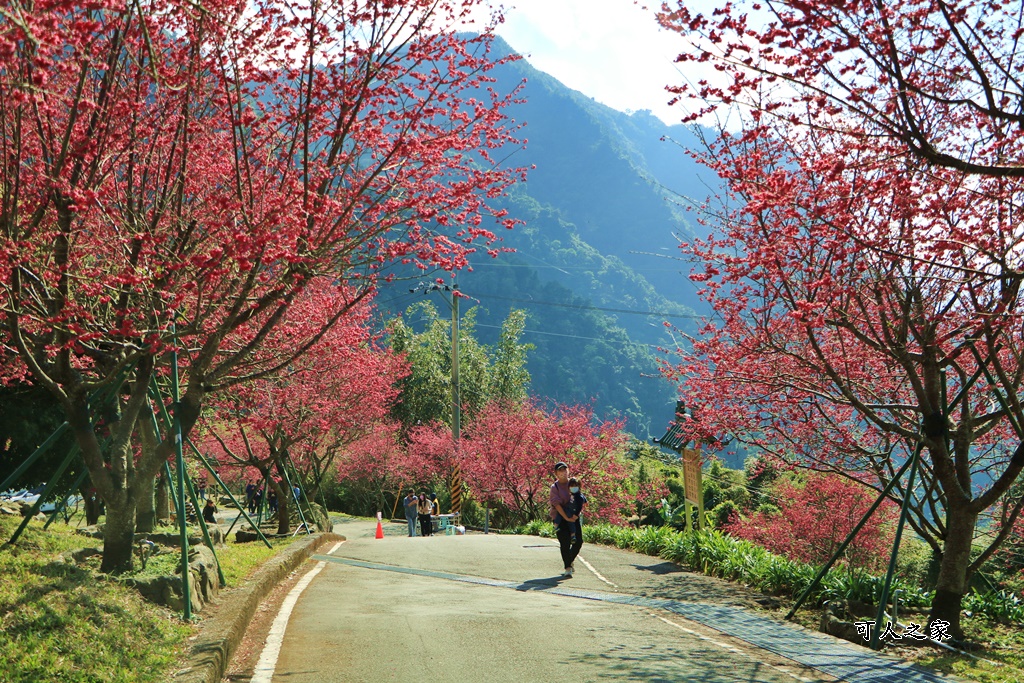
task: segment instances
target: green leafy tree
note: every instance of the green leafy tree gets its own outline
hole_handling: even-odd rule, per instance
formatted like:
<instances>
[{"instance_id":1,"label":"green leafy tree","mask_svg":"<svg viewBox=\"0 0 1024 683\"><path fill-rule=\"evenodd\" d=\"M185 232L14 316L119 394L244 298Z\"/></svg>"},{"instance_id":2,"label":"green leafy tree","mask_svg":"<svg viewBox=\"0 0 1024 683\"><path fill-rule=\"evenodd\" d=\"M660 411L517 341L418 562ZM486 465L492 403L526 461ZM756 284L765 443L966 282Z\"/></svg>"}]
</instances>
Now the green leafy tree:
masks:
<instances>
[{"instance_id":1,"label":"green leafy tree","mask_svg":"<svg viewBox=\"0 0 1024 683\"><path fill-rule=\"evenodd\" d=\"M451 326L430 302L420 302L408 308L404 316L391 321L388 330L392 349L406 357L412 373L399 383L400 394L391 413L401 423L406 434L412 427L440 422L451 426L451 381L452 359ZM519 342L525 323L525 314L521 311L512 311L503 325L500 340L494 350L476 340L477 307L472 307L461 317L459 332L459 382L461 410L467 423L493 399L519 404L526 399L530 376L525 367L527 353L533 346ZM423 331L417 332L414 327L418 323L423 323Z\"/></svg>"},{"instance_id":2,"label":"green leafy tree","mask_svg":"<svg viewBox=\"0 0 1024 683\"><path fill-rule=\"evenodd\" d=\"M452 358L451 327L448 320L441 318L435 306L430 302L424 301L409 307L403 317L394 319L388 327L392 350L404 354L411 370L410 375L399 382L400 395L391 414L403 425L403 432L419 424L428 424L439 421L451 426ZM476 413L489 397L487 377L489 361L484 347L475 339L474 332L476 312L474 307L465 313L460 322L459 339L459 360L460 400L463 412L468 416ZM414 327L418 322L423 324L423 330L418 333Z\"/></svg>"},{"instance_id":3,"label":"green leafy tree","mask_svg":"<svg viewBox=\"0 0 1024 683\"><path fill-rule=\"evenodd\" d=\"M494 350L493 364L491 368L491 391L494 399L507 404L520 404L526 400L531 377L526 367L527 353L536 347L532 344L521 344L520 340L525 329L526 311L513 309L503 323L499 340Z\"/></svg>"}]
</instances>

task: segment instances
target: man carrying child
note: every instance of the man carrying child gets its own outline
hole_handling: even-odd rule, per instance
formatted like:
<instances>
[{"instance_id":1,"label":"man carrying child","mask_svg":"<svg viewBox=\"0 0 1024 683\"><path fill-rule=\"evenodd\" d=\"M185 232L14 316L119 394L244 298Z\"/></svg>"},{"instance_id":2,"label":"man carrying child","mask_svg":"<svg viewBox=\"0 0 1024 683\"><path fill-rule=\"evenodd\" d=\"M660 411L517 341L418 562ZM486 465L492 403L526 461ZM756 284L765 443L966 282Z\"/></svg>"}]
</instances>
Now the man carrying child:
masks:
<instances>
[{"instance_id":1,"label":"man carrying child","mask_svg":"<svg viewBox=\"0 0 1024 683\"><path fill-rule=\"evenodd\" d=\"M586 500L580 491L579 482L575 479L570 479L567 465L563 462L557 462L554 469L556 480L551 486L550 491L551 518L556 527L564 569L563 576L567 578L572 576L574 571L574 562L582 546L582 528L580 518L580 513Z\"/></svg>"}]
</instances>

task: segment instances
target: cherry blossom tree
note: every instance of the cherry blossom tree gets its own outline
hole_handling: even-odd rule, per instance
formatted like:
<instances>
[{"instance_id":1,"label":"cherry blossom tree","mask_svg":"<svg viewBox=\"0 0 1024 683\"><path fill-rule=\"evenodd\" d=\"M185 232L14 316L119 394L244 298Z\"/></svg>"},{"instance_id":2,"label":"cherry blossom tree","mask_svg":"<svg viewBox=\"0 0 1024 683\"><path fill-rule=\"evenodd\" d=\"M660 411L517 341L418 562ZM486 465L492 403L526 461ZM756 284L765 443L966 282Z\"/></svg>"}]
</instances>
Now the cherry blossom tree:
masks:
<instances>
[{"instance_id":1,"label":"cherry blossom tree","mask_svg":"<svg viewBox=\"0 0 1024 683\"><path fill-rule=\"evenodd\" d=\"M401 495L401 491L420 481L408 462L406 449L400 434L400 426L397 422L386 420L375 424L373 430L343 447L338 455L335 474L338 481L365 492L365 499L358 502L369 511L391 511L387 500L390 494L394 504Z\"/></svg>"},{"instance_id":2,"label":"cherry blossom tree","mask_svg":"<svg viewBox=\"0 0 1024 683\"><path fill-rule=\"evenodd\" d=\"M206 444L236 467L255 468L278 496L278 534L291 533L289 514L293 497L287 483L321 482L323 476L333 472L338 453L346 446L372 433L375 426L384 420L398 391L393 387L405 372L403 364L389 351L375 347L367 329L369 310L364 306L351 312L327 330L316 344L282 371L238 385L233 391L215 394L210 404L213 408ZM292 306L286 319L268 337L264 349L276 351L324 327L323 315L336 309L329 297L339 295L331 289L309 292ZM302 477L305 481L295 482L294 477Z\"/></svg>"},{"instance_id":3,"label":"cherry blossom tree","mask_svg":"<svg viewBox=\"0 0 1024 683\"><path fill-rule=\"evenodd\" d=\"M960 637L960 606L971 577L1006 537L988 538L980 554L971 554L978 520L1009 490L1024 468L1024 411L1018 397L1024 375L1022 327L1020 202L1020 127L1012 103L1019 99L1016 14L999 3L922 2L769 2L750 15L731 5L705 18L681 6L662 10L661 23L691 39L681 62L711 63L725 78L674 89L700 103L693 117L731 111L728 126L700 157L728 183L722 207L706 207L717 233L684 249L700 262L693 276L714 308L714 317L671 374L682 381L705 437L731 436L809 465L887 483L900 463L920 448L922 485L909 492L916 511L910 522L942 559L930 619L946 619Z\"/></svg>"},{"instance_id":4,"label":"cherry blossom tree","mask_svg":"<svg viewBox=\"0 0 1024 683\"><path fill-rule=\"evenodd\" d=\"M727 3L708 16L693 10L693 4L682 0L664 4L658 18L662 26L685 35L691 45L676 60L686 65L711 64L723 77L668 87L681 99L695 94L701 103L686 116L693 121L726 105L741 104L773 117L796 122L813 120L844 132L853 144L869 146L881 140L934 166L987 177L1023 178L1024 114L1018 105L1024 94L1024 58L1018 46L1024 32L1018 5L1000 0L939 0L806 2L802 0L756 0Z\"/></svg>"},{"instance_id":5,"label":"cherry blossom tree","mask_svg":"<svg viewBox=\"0 0 1024 683\"><path fill-rule=\"evenodd\" d=\"M626 488L627 470L622 460L627 441L620 422L595 423L592 411L583 406L562 406L550 411L545 409L535 400L521 403L492 402L482 410L466 429L461 445L463 475L470 492L479 499L504 509L510 523L519 523L547 517L549 489L554 480L552 466L559 461L567 462L572 476L581 480L581 488L589 500L585 512L587 519L620 522L628 505Z\"/></svg>"},{"instance_id":6,"label":"cherry blossom tree","mask_svg":"<svg viewBox=\"0 0 1024 683\"><path fill-rule=\"evenodd\" d=\"M174 404L176 421L186 436L199 418L207 396L288 367L354 306L371 295L375 278L395 259L460 268L474 243L491 240L490 227L512 222L487 204L522 174L500 166L492 152L519 144L501 112L514 96L490 90L489 29L478 36L456 33L477 2L360 0L305 3L151 0L126 4L103 0L87 3L11 4L0 13L0 277L4 348L16 351L17 361L5 361L4 378L25 374L59 399L96 488L106 505L103 570L119 571L131 568L135 502L170 455L176 439L165 429L153 454L133 459L130 444L153 381L166 376L170 349L177 349L183 380L181 398ZM347 293L325 317L324 328L273 353L257 354L296 300L314 283L343 284ZM117 419L102 439L94 420L97 402L118 403Z\"/></svg>"},{"instance_id":7,"label":"cherry blossom tree","mask_svg":"<svg viewBox=\"0 0 1024 683\"><path fill-rule=\"evenodd\" d=\"M773 486L772 493L779 502L777 511L771 513L756 511L748 517L733 520L725 526L725 531L738 537L753 541L772 551L800 561L821 565L828 561L874 502L875 495L869 488L833 474L811 473L804 482L796 483L788 479L781 480ZM874 570L884 567L888 551L892 545L898 510L890 500L864 526L844 552L845 558L851 568L864 568Z\"/></svg>"}]
</instances>

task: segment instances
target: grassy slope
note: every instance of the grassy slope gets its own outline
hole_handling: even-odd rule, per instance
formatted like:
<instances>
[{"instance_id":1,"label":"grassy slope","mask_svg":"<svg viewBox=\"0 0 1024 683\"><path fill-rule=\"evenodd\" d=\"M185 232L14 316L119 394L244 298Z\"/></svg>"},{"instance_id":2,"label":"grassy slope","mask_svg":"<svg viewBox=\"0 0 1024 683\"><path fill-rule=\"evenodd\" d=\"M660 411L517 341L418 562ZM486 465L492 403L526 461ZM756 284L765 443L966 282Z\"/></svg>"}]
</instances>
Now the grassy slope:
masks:
<instances>
[{"instance_id":1,"label":"grassy slope","mask_svg":"<svg viewBox=\"0 0 1024 683\"><path fill-rule=\"evenodd\" d=\"M99 562L89 562L82 566L65 563L60 556L67 551L97 545L97 540L74 534L74 529L58 523L43 532L41 523L32 522L15 546L0 550L0 666L4 683L37 683L41 681L130 683L167 680L185 654L187 639L198 626L182 622L180 614L147 602L116 579L105 577L92 571ZM259 543L226 546L217 550L229 588L237 584L293 539L276 541L272 550ZM141 574L169 573L178 562L177 555L156 555ZM0 521L0 542L7 542L20 522L20 518L1 516Z\"/></svg>"}]
</instances>

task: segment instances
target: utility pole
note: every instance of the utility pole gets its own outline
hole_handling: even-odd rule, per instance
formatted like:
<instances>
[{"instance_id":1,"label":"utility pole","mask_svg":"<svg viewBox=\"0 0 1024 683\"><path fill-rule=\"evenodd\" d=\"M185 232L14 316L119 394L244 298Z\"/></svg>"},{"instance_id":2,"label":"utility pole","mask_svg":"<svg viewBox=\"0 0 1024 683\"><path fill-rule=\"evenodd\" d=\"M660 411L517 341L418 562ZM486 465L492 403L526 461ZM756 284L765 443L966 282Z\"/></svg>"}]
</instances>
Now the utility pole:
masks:
<instances>
[{"instance_id":1,"label":"utility pole","mask_svg":"<svg viewBox=\"0 0 1024 683\"><path fill-rule=\"evenodd\" d=\"M459 378L459 299L458 284L452 286L452 363L451 375L452 389L452 433L454 448L454 463L450 488L451 508L451 513L461 515L462 489L462 482L460 466L461 408Z\"/></svg>"},{"instance_id":2,"label":"utility pole","mask_svg":"<svg viewBox=\"0 0 1024 683\"><path fill-rule=\"evenodd\" d=\"M452 340L451 379L451 401L452 405L451 426L454 451L454 462L450 482L450 501L451 513L461 515L462 493L462 483L460 463L461 411L459 376L459 292L457 283L451 286L435 283L429 284L423 283L418 286L409 290L411 294L417 291L442 291L451 292L451 302L445 297L445 302L449 304L452 311L451 336Z\"/></svg>"}]
</instances>

